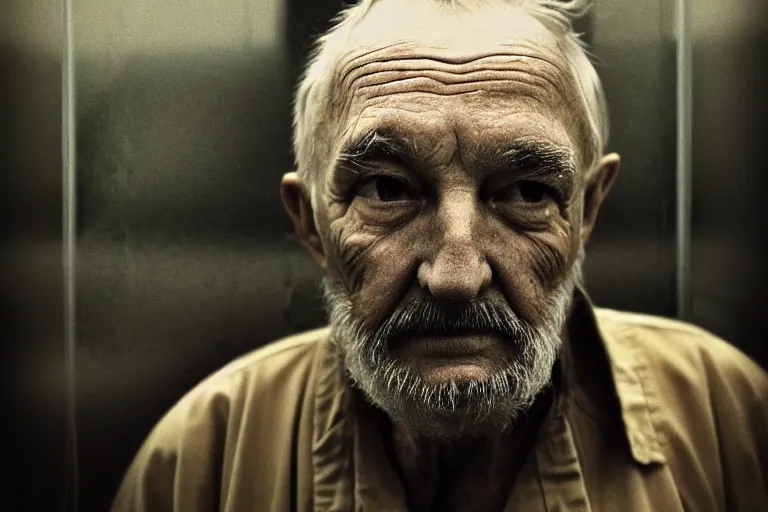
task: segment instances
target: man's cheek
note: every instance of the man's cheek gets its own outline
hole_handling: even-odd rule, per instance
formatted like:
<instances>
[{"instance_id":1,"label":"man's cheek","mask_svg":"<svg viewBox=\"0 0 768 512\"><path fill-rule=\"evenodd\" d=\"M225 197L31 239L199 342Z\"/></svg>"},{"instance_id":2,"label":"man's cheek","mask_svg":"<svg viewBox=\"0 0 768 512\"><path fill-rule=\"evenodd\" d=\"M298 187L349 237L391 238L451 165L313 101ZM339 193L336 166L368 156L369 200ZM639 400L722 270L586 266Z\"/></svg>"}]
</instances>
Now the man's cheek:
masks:
<instances>
[{"instance_id":1,"label":"man's cheek","mask_svg":"<svg viewBox=\"0 0 768 512\"><path fill-rule=\"evenodd\" d=\"M329 267L345 285L347 293L354 295L359 292L362 285L364 270L364 254L376 242L376 237L360 229L359 223L352 219L340 219L330 224L328 245L330 249Z\"/></svg>"},{"instance_id":2,"label":"man's cheek","mask_svg":"<svg viewBox=\"0 0 768 512\"><path fill-rule=\"evenodd\" d=\"M402 244L402 233L392 233L384 235L380 233L373 233L355 225L348 225L334 233L333 239L335 244L335 264L339 275L348 288L354 307L361 319L371 326L377 325L390 314L403 294L407 291L409 270L412 266L412 258L407 244Z\"/></svg>"},{"instance_id":3,"label":"man's cheek","mask_svg":"<svg viewBox=\"0 0 768 512\"><path fill-rule=\"evenodd\" d=\"M535 275L536 280L542 290L546 292L551 292L561 283L565 276L568 265L570 250L570 240L564 237L555 236L549 233L538 233L527 236L527 244L529 257L531 261L530 267Z\"/></svg>"},{"instance_id":4,"label":"man's cheek","mask_svg":"<svg viewBox=\"0 0 768 512\"><path fill-rule=\"evenodd\" d=\"M560 284L566 275L568 266L569 239L537 233L516 235L507 242L496 247L491 256L507 301L516 313L533 325L539 325L546 320L543 316L548 299L553 289Z\"/></svg>"},{"instance_id":5,"label":"man's cheek","mask_svg":"<svg viewBox=\"0 0 768 512\"><path fill-rule=\"evenodd\" d=\"M400 243L397 237L379 239L369 247L361 259L362 277L361 285L355 297L355 305L360 315L372 326L378 325L390 315L413 284L412 273L414 259L410 248Z\"/></svg>"}]
</instances>

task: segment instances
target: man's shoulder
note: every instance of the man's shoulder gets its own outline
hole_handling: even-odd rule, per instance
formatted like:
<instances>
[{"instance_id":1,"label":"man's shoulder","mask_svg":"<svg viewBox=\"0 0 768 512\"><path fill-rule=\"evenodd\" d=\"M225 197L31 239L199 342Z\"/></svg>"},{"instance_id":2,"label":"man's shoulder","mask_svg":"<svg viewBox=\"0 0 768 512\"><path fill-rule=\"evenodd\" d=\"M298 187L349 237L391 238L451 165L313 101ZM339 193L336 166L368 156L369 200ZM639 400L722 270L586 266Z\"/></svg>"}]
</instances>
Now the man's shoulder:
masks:
<instances>
[{"instance_id":1,"label":"man's shoulder","mask_svg":"<svg viewBox=\"0 0 768 512\"><path fill-rule=\"evenodd\" d=\"M704 329L686 322L649 315L596 309L596 317L609 358L625 424L630 429L641 432L644 436L629 437L633 446L660 451L688 496L702 498L702 489L710 489L717 496L730 496L734 509L752 510L752 504L747 505L744 497L755 497L755 490L765 486L768 473L768 373L739 349ZM768 496L757 491L764 503Z\"/></svg>"},{"instance_id":2,"label":"man's shoulder","mask_svg":"<svg viewBox=\"0 0 768 512\"><path fill-rule=\"evenodd\" d=\"M319 346L327 340L328 328L322 328L279 339L243 355L217 370L201 381L178 400L166 413L154 428L151 439L160 444L174 441L194 424L206 430L232 424L241 420L241 413L245 407L267 414L277 408L285 410L298 408L305 390L311 383L311 377Z\"/></svg>"},{"instance_id":3,"label":"man's shoulder","mask_svg":"<svg viewBox=\"0 0 768 512\"><path fill-rule=\"evenodd\" d=\"M713 400L724 394L739 396L750 405L768 401L768 373L737 347L705 329L687 322L652 315L596 308L595 314L613 365L622 365L635 368L646 379L652 377L659 392L695 392L702 401Z\"/></svg>"},{"instance_id":4,"label":"man's shoulder","mask_svg":"<svg viewBox=\"0 0 768 512\"><path fill-rule=\"evenodd\" d=\"M278 387L290 376L294 378L307 375L311 372L318 346L328 339L328 328L320 328L278 339L241 356L215 371L188 392L182 400L193 400L203 395L226 393L231 394L270 392L273 388Z\"/></svg>"},{"instance_id":5,"label":"man's shoulder","mask_svg":"<svg viewBox=\"0 0 768 512\"><path fill-rule=\"evenodd\" d=\"M704 342L708 339L722 341L713 334L706 330L691 323L671 318L642 313L603 308L595 308L595 315L601 328L612 333L619 332L635 331L651 335L660 335L668 337L678 337L682 339L687 339L694 343Z\"/></svg>"},{"instance_id":6,"label":"man's shoulder","mask_svg":"<svg viewBox=\"0 0 768 512\"><path fill-rule=\"evenodd\" d=\"M294 368L298 366L304 366L312 360L317 346L327 340L329 329L325 327L292 335L273 341L235 359L209 376L203 383L213 384L221 380L225 380L233 376L245 373L278 372L286 368Z\"/></svg>"},{"instance_id":7,"label":"man's shoulder","mask_svg":"<svg viewBox=\"0 0 768 512\"><path fill-rule=\"evenodd\" d=\"M600 308L595 308L595 314L607 344L622 344L632 350L639 351L652 363L676 366L694 364L736 369L741 368L750 372L761 371L755 362L735 346L702 327L683 321L654 315Z\"/></svg>"},{"instance_id":8,"label":"man's shoulder","mask_svg":"<svg viewBox=\"0 0 768 512\"><path fill-rule=\"evenodd\" d=\"M312 420L307 404L312 402L313 371L328 337L328 328L311 331L281 339L245 354L211 374L183 396L157 423L141 447L125 477L112 509L116 511L148 510L144 504L148 501L167 504L156 510L199 510L207 502L195 499L203 489L209 489L211 475L220 473L222 482L231 487L241 482L233 474L236 468L244 467L260 476L257 488L249 482L248 493L269 496L284 487L284 475L273 470L293 448L298 424Z\"/></svg>"}]
</instances>

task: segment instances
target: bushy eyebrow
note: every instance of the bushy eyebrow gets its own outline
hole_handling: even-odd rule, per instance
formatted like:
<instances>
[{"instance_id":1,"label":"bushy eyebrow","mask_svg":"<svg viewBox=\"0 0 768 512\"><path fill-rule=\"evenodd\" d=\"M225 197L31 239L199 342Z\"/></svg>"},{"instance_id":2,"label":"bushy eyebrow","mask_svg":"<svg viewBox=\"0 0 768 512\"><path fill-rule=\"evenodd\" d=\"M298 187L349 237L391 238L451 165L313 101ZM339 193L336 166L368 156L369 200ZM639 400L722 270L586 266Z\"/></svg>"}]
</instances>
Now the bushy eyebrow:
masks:
<instances>
[{"instance_id":1,"label":"bushy eyebrow","mask_svg":"<svg viewBox=\"0 0 768 512\"><path fill-rule=\"evenodd\" d=\"M407 138L390 130L372 130L361 137L346 144L343 148L338 158L337 165L351 170L358 169L372 163L385 161L398 163L407 165L412 168L418 166L418 157L415 146L409 142Z\"/></svg>"},{"instance_id":2,"label":"bushy eyebrow","mask_svg":"<svg viewBox=\"0 0 768 512\"><path fill-rule=\"evenodd\" d=\"M576 166L573 153L569 149L547 142L532 140L520 140L501 146L495 151L482 158L482 166L489 172L504 171L513 173L517 175L533 177L543 174L556 174L563 178L570 178L576 175Z\"/></svg>"},{"instance_id":3,"label":"bushy eyebrow","mask_svg":"<svg viewBox=\"0 0 768 512\"><path fill-rule=\"evenodd\" d=\"M520 177L539 177L552 176L560 178L570 179L576 176L576 166L573 151L546 141L531 139L523 139L500 144L495 147L485 148L474 155L472 165L479 174L486 175L502 172L514 174ZM423 170L424 165L418 153L416 144L407 137L397 131L389 129L375 129L344 145L337 162L337 166L349 171L359 170L374 163L389 162L400 164L415 171Z\"/></svg>"}]
</instances>

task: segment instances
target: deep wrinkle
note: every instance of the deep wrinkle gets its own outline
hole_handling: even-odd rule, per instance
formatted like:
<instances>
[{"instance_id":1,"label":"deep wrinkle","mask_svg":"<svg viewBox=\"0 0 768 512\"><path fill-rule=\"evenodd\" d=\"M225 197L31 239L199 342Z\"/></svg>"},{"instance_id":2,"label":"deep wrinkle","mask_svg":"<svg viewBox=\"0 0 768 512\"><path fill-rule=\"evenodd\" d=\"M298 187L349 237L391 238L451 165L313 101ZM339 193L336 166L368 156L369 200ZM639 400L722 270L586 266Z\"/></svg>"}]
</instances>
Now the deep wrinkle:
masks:
<instances>
[{"instance_id":1,"label":"deep wrinkle","mask_svg":"<svg viewBox=\"0 0 768 512\"><path fill-rule=\"evenodd\" d=\"M340 57L332 87L341 87L349 90L354 81L367 74L379 71L378 67L392 67L391 63L398 62L405 71L425 69L424 63L453 70L456 75L473 71L462 69L471 65L482 66L502 62L509 62L504 58L531 59L560 70L555 58L542 56L542 47L531 42L519 41L512 44L502 44L499 50L460 54L448 54L449 48L444 46L426 45L420 44L417 48L414 42L406 40L373 49L355 49ZM432 53L418 53L423 48L429 49ZM373 71L362 71L368 66L374 67ZM553 87L559 87L555 80L550 80ZM500 66L493 66L489 69L504 69ZM368 58L372 62L365 62Z\"/></svg>"},{"instance_id":2,"label":"deep wrinkle","mask_svg":"<svg viewBox=\"0 0 768 512\"><path fill-rule=\"evenodd\" d=\"M567 105L563 110L580 132L578 136L579 140L590 140L592 136L589 126L582 121L587 113L574 86L573 78L562 64L558 65L558 57L554 51L527 41L504 44L493 51L484 51L460 55L447 55L448 48L429 46L417 46L413 41L403 41L372 49L354 50L341 58L328 87L328 91L349 91L353 93L344 95L332 94L332 107L329 112L330 125L343 126L334 122L347 118L355 96L370 102L378 94L356 93L355 80L387 70L412 69L413 73L430 72L429 66L436 67L449 75L460 75L487 71L489 63L492 70L500 70L506 63L508 71L510 64L514 64L514 71L521 75L519 81L496 81L476 86L463 84L452 92L438 91L433 85L425 84L426 90L433 94L447 94L480 92L484 94L492 93L491 84L497 92L510 92L510 82L518 84L514 92L521 96L526 95L532 101L537 101L535 94L527 95L525 89L531 85L524 79L545 81L547 85L538 89L553 91L557 97L550 98L552 102ZM379 94L393 93L389 90L381 90ZM458 82L461 76L457 76L452 82ZM400 75L389 73L393 78ZM387 83L379 83L378 88Z\"/></svg>"}]
</instances>

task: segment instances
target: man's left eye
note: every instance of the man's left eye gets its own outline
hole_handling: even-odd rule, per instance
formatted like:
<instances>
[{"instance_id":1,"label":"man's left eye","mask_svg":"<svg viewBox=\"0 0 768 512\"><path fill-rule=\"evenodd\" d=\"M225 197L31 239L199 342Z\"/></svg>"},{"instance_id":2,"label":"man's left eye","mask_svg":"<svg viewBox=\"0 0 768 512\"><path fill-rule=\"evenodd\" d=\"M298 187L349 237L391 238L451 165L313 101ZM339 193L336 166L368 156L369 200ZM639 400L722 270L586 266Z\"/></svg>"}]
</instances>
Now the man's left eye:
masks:
<instances>
[{"instance_id":1,"label":"man's left eye","mask_svg":"<svg viewBox=\"0 0 768 512\"><path fill-rule=\"evenodd\" d=\"M365 182L360 188L356 194L360 196L385 202L401 201L412 199L409 189L409 184L403 180L388 176L377 176Z\"/></svg>"},{"instance_id":2,"label":"man's left eye","mask_svg":"<svg viewBox=\"0 0 768 512\"><path fill-rule=\"evenodd\" d=\"M496 201L520 201L527 204L534 205L554 199L554 194L552 190L549 186L533 181L521 181L506 189L496 197Z\"/></svg>"}]
</instances>

